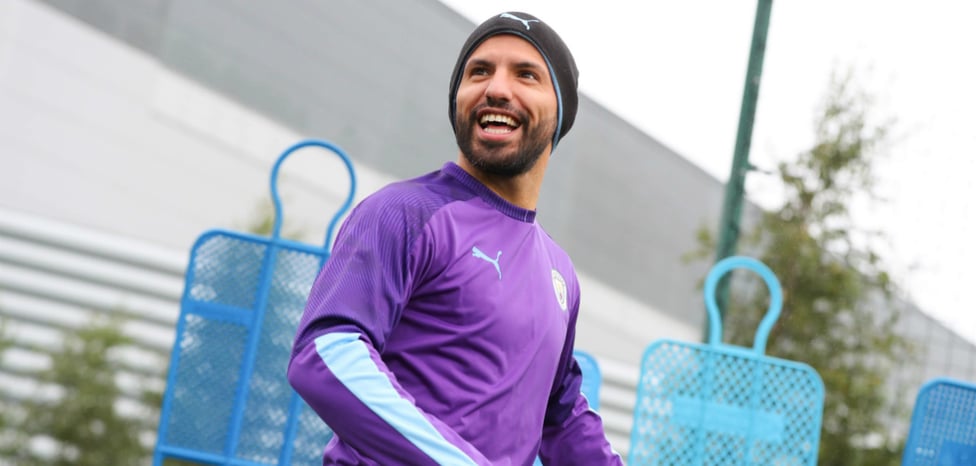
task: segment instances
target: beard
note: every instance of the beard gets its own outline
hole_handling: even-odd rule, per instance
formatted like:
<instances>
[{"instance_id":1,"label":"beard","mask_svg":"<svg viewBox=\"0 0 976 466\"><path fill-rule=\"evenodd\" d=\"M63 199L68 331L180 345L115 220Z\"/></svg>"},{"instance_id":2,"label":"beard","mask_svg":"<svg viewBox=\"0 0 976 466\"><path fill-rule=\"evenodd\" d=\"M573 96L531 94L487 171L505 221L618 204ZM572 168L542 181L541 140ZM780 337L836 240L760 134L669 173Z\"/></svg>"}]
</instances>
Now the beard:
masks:
<instances>
[{"instance_id":1,"label":"beard","mask_svg":"<svg viewBox=\"0 0 976 466\"><path fill-rule=\"evenodd\" d=\"M537 124L530 124L528 115L512 108L507 103L495 104L490 103L477 105L465 118L458 114L456 124L457 129L456 136L457 143L466 160L479 170L487 174L501 177L510 178L521 175L532 169L550 142L555 131L555 121L552 119L541 121ZM522 137L517 146L506 149L510 144L506 142L478 141L475 148L475 127L479 125L477 115L483 108L493 108L502 109L515 114L521 123Z\"/></svg>"}]
</instances>

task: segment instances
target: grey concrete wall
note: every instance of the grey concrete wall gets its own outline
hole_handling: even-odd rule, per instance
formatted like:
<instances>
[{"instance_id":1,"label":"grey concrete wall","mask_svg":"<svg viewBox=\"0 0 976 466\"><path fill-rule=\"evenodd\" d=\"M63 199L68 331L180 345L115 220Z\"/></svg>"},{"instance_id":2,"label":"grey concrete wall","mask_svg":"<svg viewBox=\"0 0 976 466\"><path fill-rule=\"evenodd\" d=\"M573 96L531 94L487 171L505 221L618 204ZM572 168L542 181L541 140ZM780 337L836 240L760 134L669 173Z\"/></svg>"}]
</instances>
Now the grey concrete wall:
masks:
<instances>
[{"instance_id":1,"label":"grey concrete wall","mask_svg":"<svg viewBox=\"0 0 976 466\"><path fill-rule=\"evenodd\" d=\"M447 117L447 90L449 75L461 43L474 25L436 0L295 2L290 3L174 0L142 0L137 2L44 0L50 4L156 57L163 65L257 111L297 133L331 139L346 148L358 162L395 177L415 176L456 158L456 149ZM580 269L691 326L702 326L704 316L695 285L707 268L707 264L686 265L679 257L695 247L694 234L700 226L715 227L721 203L722 185L696 166L583 95L576 127L558 147L540 202L540 222L570 252Z\"/></svg>"}]
</instances>

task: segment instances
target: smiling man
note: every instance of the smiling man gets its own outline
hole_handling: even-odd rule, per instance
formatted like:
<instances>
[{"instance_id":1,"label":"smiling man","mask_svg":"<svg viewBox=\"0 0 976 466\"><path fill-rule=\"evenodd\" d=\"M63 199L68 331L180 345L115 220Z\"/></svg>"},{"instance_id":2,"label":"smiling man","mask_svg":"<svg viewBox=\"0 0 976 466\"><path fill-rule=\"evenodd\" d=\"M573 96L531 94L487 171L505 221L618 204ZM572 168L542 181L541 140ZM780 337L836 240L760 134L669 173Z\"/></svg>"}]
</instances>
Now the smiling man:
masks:
<instances>
[{"instance_id":1,"label":"smiling man","mask_svg":"<svg viewBox=\"0 0 976 466\"><path fill-rule=\"evenodd\" d=\"M294 388L337 434L325 449L324 464L361 465L530 465L538 454L546 465L616 465L622 462L606 440L602 422L581 393L581 370L572 355L581 294L570 257L548 236L536 220L537 200L553 149L572 126L578 105L576 63L559 36L537 17L511 11L491 18L476 28L462 47L451 81L449 113L460 152L458 160L424 176L390 185L369 196L350 214L339 233L334 251L313 286L295 341L288 377Z\"/></svg>"}]
</instances>

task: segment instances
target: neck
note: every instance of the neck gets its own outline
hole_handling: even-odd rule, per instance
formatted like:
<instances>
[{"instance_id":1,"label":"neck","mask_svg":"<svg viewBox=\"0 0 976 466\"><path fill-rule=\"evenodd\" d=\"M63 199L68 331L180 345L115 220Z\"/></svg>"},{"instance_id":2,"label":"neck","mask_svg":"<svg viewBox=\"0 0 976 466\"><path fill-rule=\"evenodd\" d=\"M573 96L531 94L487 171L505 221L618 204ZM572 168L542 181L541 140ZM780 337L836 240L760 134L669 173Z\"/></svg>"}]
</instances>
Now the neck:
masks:
<instances>
[{"instance_id":1,"label":"neck","mask_svg":"<svg viewBox=\"0 0 976 466\"><path fill-rule=\"evenodd\" d=\"M528 210L536 210L546 167L549 160L549 154L543 154L529 171L520 175L512 177L494 175L483 171L471 165L463 154L460 154L457 164L466 172L479 181L500 197L512 204Z\"/></svg>"}]
</instances>

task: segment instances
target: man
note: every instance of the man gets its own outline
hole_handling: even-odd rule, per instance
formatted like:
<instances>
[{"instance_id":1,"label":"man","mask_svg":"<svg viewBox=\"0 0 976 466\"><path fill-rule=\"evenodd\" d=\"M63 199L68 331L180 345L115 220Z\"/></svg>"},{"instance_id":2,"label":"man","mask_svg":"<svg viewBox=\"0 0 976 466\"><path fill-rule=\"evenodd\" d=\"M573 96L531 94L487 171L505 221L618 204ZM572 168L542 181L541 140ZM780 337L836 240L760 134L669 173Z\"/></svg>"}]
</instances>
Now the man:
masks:
<instances>
[{"instance_id":1,"label":"man","mask_svg":"<svg viewBox=\"0 0 976 466\"><path fill-rule=\"evenodd\" d=\"M576 274L569 258L535 221L537 200L552 149L571 128L578 106L576 65L567 47L554 31L532 15L514 12L497 15L476 28L463 46L450 82L449 113L460 151L459 160L425 176L389 185L364 200L349 216L338 235L333 253L313 286L296 339L287 375L293 387L337 434L326 448L324 463L350 465L530 465L538 454L544 463L558 465L621 465L606 439L601 420L580 393L581 372L572 355L580 295Z\"/></svg>"}]
</instances>

